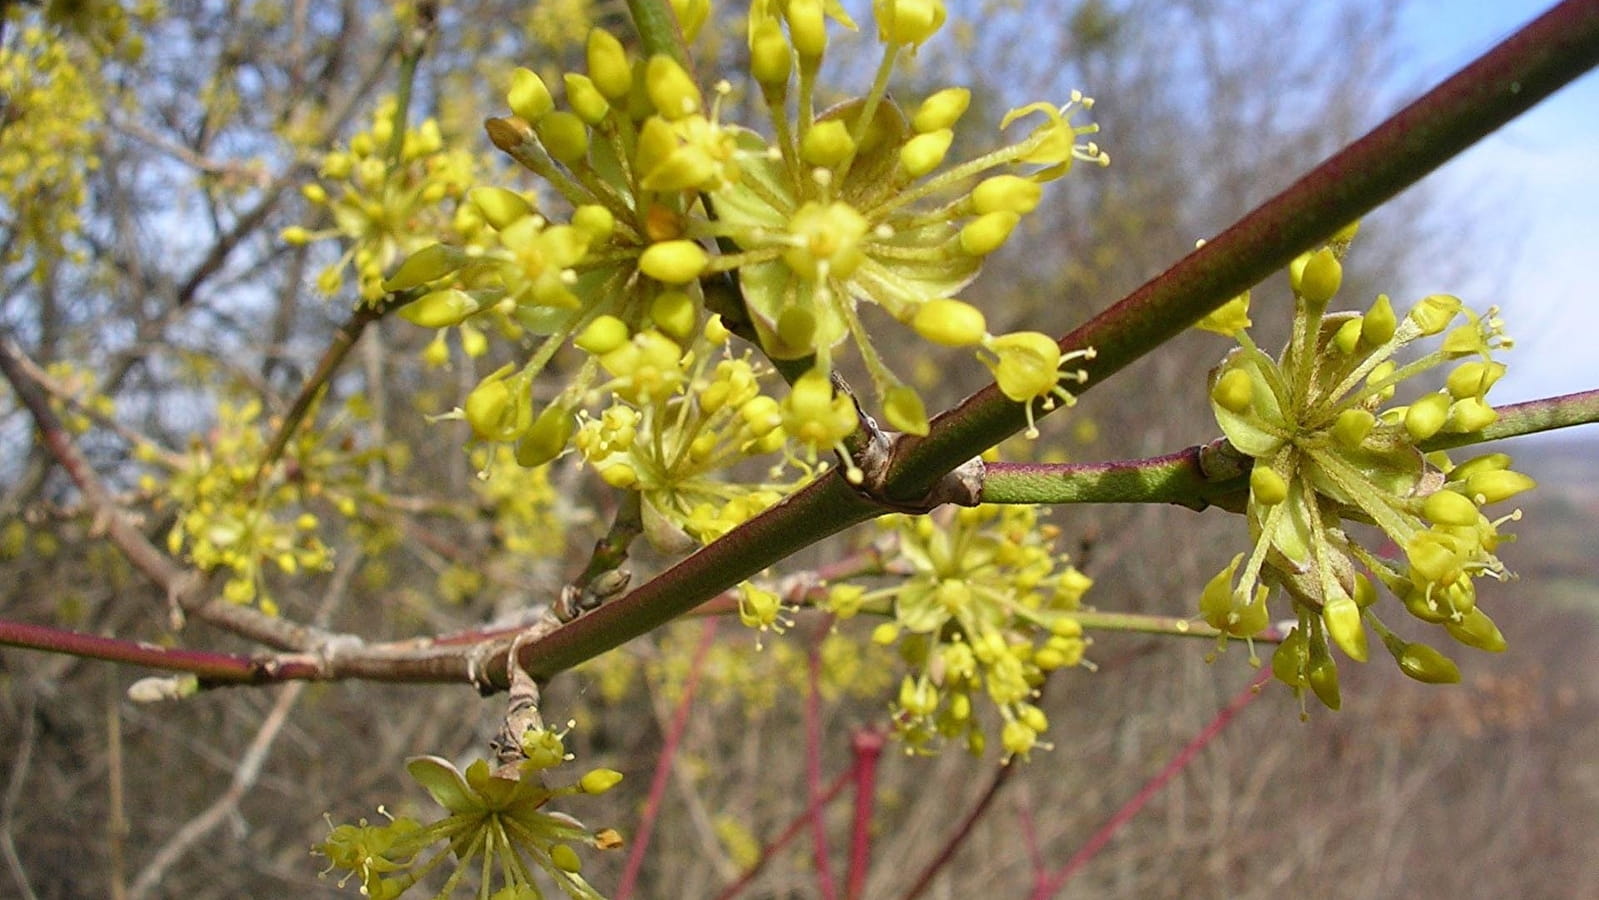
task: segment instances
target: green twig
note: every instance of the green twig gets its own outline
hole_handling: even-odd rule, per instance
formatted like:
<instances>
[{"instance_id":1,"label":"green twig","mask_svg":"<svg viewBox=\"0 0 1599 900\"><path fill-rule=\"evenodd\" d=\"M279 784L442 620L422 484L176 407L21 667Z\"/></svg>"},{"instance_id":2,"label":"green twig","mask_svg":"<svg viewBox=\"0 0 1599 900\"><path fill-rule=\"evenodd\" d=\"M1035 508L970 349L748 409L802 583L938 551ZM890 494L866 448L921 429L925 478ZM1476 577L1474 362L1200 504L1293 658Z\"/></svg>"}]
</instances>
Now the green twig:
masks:
<instances>
[{"instance_id":1,"label":"green twig","mask_svg":"<svg viewBox=\"0 0 1599 900\"><path fill-rule=\"evenodd\" d=\"M1220 476L1214 464L1207 465L1205 448L1197 446L1160 457L1109 462L1056 464L999 462L987 464L981 499L985 503L1031 503L1054 504L1085 503L1172 503L1200 510L1215 505L1234 510L1248 487L1246 470ZM1559 428L1599 423L1599 389L1498 407L1499 418L1490 427L1468 434L1441 434L1421 444L1423 450L1434 451L1523 436Z\"/></svg>"},{"instance_id":2,"label":"green twig","mask_svg":"<svg viewBox=\"0 0 1599 900\"><path fill-rule=\"evenodd\" d=\"M687 72L693 72L690 54L673 10L667 0L627 0L628 9L642 42L646 55L664 54L672 58Z\"/></svg>"}]
</instances>

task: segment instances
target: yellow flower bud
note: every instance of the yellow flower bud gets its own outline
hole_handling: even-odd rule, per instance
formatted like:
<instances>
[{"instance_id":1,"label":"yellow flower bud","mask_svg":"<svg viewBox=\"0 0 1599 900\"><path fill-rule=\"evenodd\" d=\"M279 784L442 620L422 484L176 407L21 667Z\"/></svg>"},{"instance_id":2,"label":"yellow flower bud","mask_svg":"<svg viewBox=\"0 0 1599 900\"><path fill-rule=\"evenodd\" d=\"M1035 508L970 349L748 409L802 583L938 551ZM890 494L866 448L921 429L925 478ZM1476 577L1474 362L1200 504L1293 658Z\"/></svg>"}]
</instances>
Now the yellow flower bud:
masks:
<instances>
[{"instance_id":1,"label":"yellow flower bud","mask_svg":"<svg viewBox=\"0 0 1599 900\"><path fill-rule=\"evenodd\" d=\"M565 111L555 111L544 116L534 126L539 139L552 158L568 166L584 158L588 150L589 139L587 126L577 115Z\"/></svg>"},{"instance_id":2,"label":"yellow flower bud","mask_svg":"<svg viewBox=\"0 0 1599 900\"><path fill-rule=\"evenodd\" d=\"M911 178L917 178L927 174L941 164L953 140L953 132L949 129L940 129L935 131L917 135L901 147L899 153L899 163L901 171ZM1008 227L1004 234L1010 233Z\"/></svg>"},{"instance_id":3,"label":"yellow flower bud","mask_svg":"<svg viewBox=\"0 0 1599 900\"><path fill-rule=\"evenodd\" d=\"M809 129L801 141L800 150L801 158L810 165L831 168L840 164L855 152L855 144L849 133L847 125L842 121L834 119L817 122Z\"/></svg>"},{"instance_id":4,"label":"yellow flower bud","mask_svg":"<svg viewBox=\"0 0 1599 900\"><path fill-rule=\"evenodd\" d=\"M611 107L606 97L602 95L589 77L580 74L566 73L564 77L567 101L574 113L586 123L595 127L609 115Z\"/></svg>"},{"instance_id":5,"label":"yellow flower bud","mask_svg":"<svg viewBox=\"0 0 1599 900\"><path fill-rule=\"evenodd\" d=\"M631 90L633 81L632 68L622 44L615 36L600 28L594 28L589 33L586 45L588 75L596 89L607 99L614 102L624 100Z\"/></svg>"},{"instance_id":6,"label":"yellow flower bud","mask_svg":"<svg viewBox=\"0 0 1599 900\"><path fill-rule=\"evenodd\" d=\"M1450 399L1447 394L1433 393L1418 399L1405 410L1404 427L1414 441L1423 441L1437 434L1447 422Z\"/></svg>"},{"instance_id":7,"label":"yellow flower bud","mask_svg":"<svg viewBox=\"0 0 1599 900\"><path fill-rule=\"evenodd\" d=\"M1363 323L1361 317L1355 316L1344 321L1335 332L1332 342L1333 346L1341 353L1346 355L1353 354L1358 348L1361 339Z\"/></svg>"},{"instance_id":8,"label":"yellow flower bud","mask_svg":"<svg viewBox=\"0 0 1599 900\"><path fill-rule=\"evenodd\" d=\"M624 776L618 771L607 768L597 768L586 773L579 781L579 785L584 793L593 795L602 794L610 790L622 780Z\"/></svg>"},{"instance_id":9,"label":"yellow flower bud","mask_svg":"<svg viewBox=\"0 0 1599 900\"><path fill-rule=\"evenodd\" d=\"M939 130L952 128L968 108L970 103L971 93L969 89L958 87L951 87L936 92L923 101L912 117L912 128L919 133L927 133Z\"/></svg>"},{"instance_id":10,"label":"yellow flower bud","mask_svg":"<svg viewBox=\"0 0 1599 900\"><path fill-rule=\"evenodd\" d=\"M587 234L591 243L601 243L609 239L614 232L615 224L614 214L603 205L593 204L586 204L576 208L572 214L571 225Z\"/></svg>"},{"instance_id":11,"label":"yellow flower bud","mask_svg":"<svg viewBox=\"0 0 1599 900\"><path fill-rule=\"evenodd\" d=\"M697 279L709 263L709 256L701 246L691 240L673 240L653 244L642 253L638 264L639 270L650 277L667 284L684 284Z\"/></svg>"},{"instance_id":12,"label":"yellow flower bud","mask_svg":"<svg viewBox=\"0 0 1599 900\"><path fill-rule=\"evenodd\" d=\"M1256 503L1266 506L1273 506L1284 501L1288 494L1288 485L1281 475L1268 466L1257 463L1252 469L1250 478L1251 494Z\"/></svg>"},{"instance_id":13,"label":"yellow flower bud","mask_svg":"<svg viewBox=\"0 0 1599 900\"><path fill-rule=\"evenodd\" d=\"M1397 328L1397 319L1388 296L1385 294L1379 295L1362 320L1362 341L1367 345L1373 347L1381 346L1392 338Z\"/></svg>"},{"instance_id":14,"label":"yellow flower bud","mask_svg":"<svg viewBox=\"0 0 1599 900\"><path fill-rule=\"evenodd\" d=\"M1448 391L1454 398L1481 397L1502 377L1506 370L1504 364L1493 361L1471 360L1459 364L1449 375L1446 382Z\"/></svg>"},{"instance_id":15,"label":"yellow flower bud","mask_svg":"<svg viewBox=\"0 0 1599 900\"><path fill-rule=\"evenodd\" d=\"M959 242L963 251L974 256L984 256L998 249L1008 238L1021 217L1014 212L1002 210L983 215L964 226L959 233Z\"/></svg>"},{"instance_id":16,"label":"yellow flower bud","mask_svg":"<svg viewBox=\"0 0 1599 900\"><path fill-rule=\"evenodd\" d=\"M1458 621L1451 618L1444 621L1445 627L1449 634L1462 644L1489 652L1503 652L1508 645L1501 631L1489 616L1474 605L1470 610L1464 613Z\"/></svg>"},{"instance_id":17,"label":"yellow flower bud","mask_svg":"<svg viewBox=\"0 0 1599 900\"><path fill-rule=\"evenodd\" d=\"M599 356L609 353L627 343L630 337L628 326L619 318L608 314L596 317L573 341L576 346L595 356Z\"/></svg>"},{"instance_id":18,"label":"yellow flower bud","mask_svg":"<svg viewBox=\"0 0 1599 900\"><path fill-rule=\"evenodd\" d=\"M819 59L825 51L827 41L823 0L790 0L784 11L793 45L797 53L803 58L814 60Z\"/></svg>"},{"instance_id":19,"label":"yellow flower bud","mask_svg":"<svg viewBox=\"0 0 1599 900\"><path fill-rule=\"evenodd\" d=\"M1447 426L1448 430L1455 433L1467 433L1479 431L1495 423L1499 417L1496 410L1479 397L1467 397L1456 401L1449 406Z\"/></svg>"},{"instance_id":20,"label":"yellow flower bud","mask_svg":"<svg viewBox=\"0 0 1599 900\"><path fill-rule=\"evenodd\" d=\"M1465 490L1470 496L1480 498L1484 505L1496 503L1536 487L1536 481L1525 474L1505 469L1492 469L1483 468L1470 472L1465 479ZM1451 477L1457 477L1454 472Z\"/></svg>"},{"instance_id":21,"label":"yellow flower bud","mask_svg":"<svg viewBox=\"0 0 1599 900\"><path fill-rule=\"evenodd\" d=\"M1293 283L1294 292L1314 307L1324 306L1337 292L1341 284L1341 264L1330 248L1324 248L1310 255Z\"/></svg>"},{"instance_id":22,"label":"yellow flower bud","mask_svg":"<svg viewBox=\"0 0 1599 900\"><path fill-rule=\"evenodd\" d=\"M1305 679L1318 699L1328 708L1335 711L1342 707L1336 665L1323 647L1318 654L1313 647L1305 669Z\"/></svg>"},{"instance_id":23,"label":"yellow flower bud","mask_svg":"<svg viewBox=\"0 0 1599 900\"><path fill-rule=\"evenodd\" d=\"M290 226L283 229L280 233L280 238L283 242L292 246L302 246L314 240L314 235L310 230L300 226Z\"/></svg>"},{"instance_id":24,"label":"yellow flower bud","mask_svg":"<svg viewBox=\"0 0 1599 900\"><path fill-rule=\"evenodd\" d=\"M986 320L982 312L973 306L955 299L937 298L923 303L917 310L911 323L916 332L925 339L944 346L959 347L979 344L986 335Z\"/></svg>"},{"instance_id":25,"label":"yellow flower bud","mask_svg":"<svg viewBox=\"0 0 1599 900\"><path fill-rule=\"evenodd\" d=\"M546 114L554 110L554 101L543 80L534 72L525 68L517 68L512 72L510 89L508 93L508 104L513 113L527 123L535 123Z\"/></svg>"},{"instance_id":26,"label":"yellow flower bud","mask_svg":"<svg viewBox=\"0 0 1599 900\"><path fill-rule=\"evenodd\" d=\"M1219 377L1211 392L1211 399L1224 409L1240 415L1250 409L1253 402L1254 384L1249 372L1241 368L1230 368Z\"/></svg>"},{"instance_id":27,"label":"yellow flower bud","mask_svg":"<svg viewBox=\"0 0 1599 900\"><path fill-rule=\"evenodd\" d=\"M628 489L634 487L638 480L637 472L630 464L618 462L602 467L599 471L600 478L608 484L619 489Z\"/></svg>"},{"instance_id":28,"label":"yellow flower bud","mask_svg":"<svg viewBox=\"0 0 1599 900\"><path fill-rule=\"evenodd\" d=\"M1480 514L1476 504L1466 496L1451 490L1439 490L1428 496L1423 502L1423 514L1429 521L1439 525L1468 526L1476 526Z\"/></svg>"},{"instance_id":29,"label":"yellow flower bud","mask_svg":"<svg viewBox=\"0 0 1599 900\"><path fill-rule=\"evenodd\" d=\"M1368 658L1368 646L1359 607L1354 598L1344 595L1327 600L1322 611L1322 619L1328 633L1344 653L1356 661L1365 662Z\"/></svg>"},{"instance_id":30,"label":"yellow flower bud","mask_svg":"<svg viewBox=\"0 0 1599 900\"><path fill-rule=\"evenodd\" d=\"M1331 429L1334 439L1343 446L1352 449L1359 447L1371 432L1376 423L1376 417L1370 412L1363 409L1346 409L1338 415Z\"/></svg>"},{"instance_id":31,"label":"yellow flower bud","mask_svg":"<svg viewBox=\"0 0 1599 900\"><path fill-rule=\"evenodd\" d=\"M915 47L929 39L945 22L947 15L943 0L874 0L873 5L880 40L888 44L907 44Z\"/></svg>"},{"instance_id":32,"label":"yellow flower bud","mask_svg":"<svg viewBox=\"0 0 1599 900\"><path fill-rule=\"evenodd\" d=\"M750 39L750 70L752 76L768 95L780 98L785 94L792 67L792 51L780 27L774 20L764 20L756 27Z\"/></svg>"},{"instance_id":33,"label":"yellow flower bud","mask_svg":"<svg viewBox=\"0 0 1599 900\"><path fill-rule=\"evenodd\" d=\"M521 194L504 188L491 186L479 186L471 189L468 193L469 202L480 211L485 221L497 230L502 230L520 219L535 213L537 208Z\"/></svg>"},{"instance_id":34,"label":"yellow flower bud","mask_svg":"<svg viewBox=\"0 0 1599 900\"><path fill-rule=\"evenodd\" d=\"M675 60L664 54L656 54L649 59L646 74L646 87L650 100L663 118L674 121L700 112L703 103L700 91L693 80Z\"/></svg>"},{"instance_id":35,"label":"yellow flower bud","mask_svg":"<svg viewBox=\"0 0 1599 900\"><path fill-rule=\"evenodd\" d=\"M697 36L707 19L710 11L710 0L669 0L683 34L685 40L692 42Z\"/></svg>"},{"instance_id":36,"label":"yellow flower bud","mask_svg":"<svg viewBox=\"0 0 1599 900\"><path fill-rule=\"evenodd\" d=\"M652 300L649 313L652 321L657 328L674 338L685 342L693 335L697 321L698 311L694 300L687 294L680 291L663 291Z\"/></svg>"},{"instance_id":37,"label":"yellow flower bud","mask_svg":"<svg viewBox=\"0 0 1599 900\"><path fill-rule=\"evenodd\" d=\"M549 850L549 860L555 867L567 872L575 874L581 872L581 861L577 854L568 844L553 844Z\"/></svg>"},{"instance_id":38,"label":"yellow flower bud","mask_svg":"<svg viewBox=\"0 0 1599 900\"><path fill-rule=\"evenodd\" d=\"M990 177L979 183L972 192L971 197L974 211L981 215L996 211L1007 210L1023 216L1036 208L1041 198L1042 186L1027 178L1009 174Z\"/></svg>"}]
</instances>

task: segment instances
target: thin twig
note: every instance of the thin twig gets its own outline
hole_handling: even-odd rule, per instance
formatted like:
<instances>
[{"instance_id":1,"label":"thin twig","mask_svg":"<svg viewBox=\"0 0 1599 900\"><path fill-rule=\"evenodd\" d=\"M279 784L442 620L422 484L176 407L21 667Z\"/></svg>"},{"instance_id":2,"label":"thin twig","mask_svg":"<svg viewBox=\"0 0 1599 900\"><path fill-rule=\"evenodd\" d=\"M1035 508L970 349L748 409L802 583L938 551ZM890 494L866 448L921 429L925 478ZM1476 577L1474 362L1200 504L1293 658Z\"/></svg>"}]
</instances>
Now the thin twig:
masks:
<instances>
[{"instance_id":1,"label":"thin twig","mask_svg":"<svg viewBox=\"0 0 1599 900\"><path fill-rule=\"evenodd\" d=\"M1038 881L1030 896L1034 900L1045 900L1052 897L1106 845L1116 833L1142 809L1156 794L1178 774L1246 707L1261 693L1263 685L1271 676L1271 668L1265 667L1186 745L1094 834L1057 872Z\"/></svg>"},{"instance_id":2,"label":"thin twig","mask_svg":"<svg viewBox=\"0 0 1599 900\"><path fill-rule=\"evenodd\" d=\"M628 900L636 884L655 824L659 817L663 798L672 764L687 728L689 714L698 684L717 629L717 619L706 619L702 625L700 640L694 651L680 698L665 736L636 834L633 840L621 879L616 890L616 900Z\"/></svg>"},{"instance_id":3,"label":"thin twig","mask_svg":"<svg viewBox=\"0 0 1599 900\"><path fill-rule=\"evenodd\" d=\"M20 723L15 757L0 806L0 852L4 857L23 900L38 900L29 883L26 872L15 846L12 834L15 809L31 768L31 758L37 733L37 724L35 712L35 693L28 691L18 709Z\"/></svg>"},{"instance_id":4,"label":"thin twig","mask_svg":"<svg viewBox=\"0 0 1599 900\"><path fill-rule=\"evenodd\" d=\"M735 881L718 894L716 900L730 900L744 890L764 869L769 862L789 843L799 835L807 824L820 808L833 801L854 779L854 765L840 773L817 800L807 805L807 808L794 817L790 822L770 843L763 847L754 865Z\"/></svg>"},{"instance_id":5,"label":"thin twig","mask_svg":"<svg viewBox=\"0 0 1599 900\"><path fill-rule=\"evenodd\" d=\"M807 690L804 706L805 778L807 797L812 810L810 819L812 840L812 854L819 894L825 900L836 900L837 893L832 874L825 819L817 802L822 792L821 775L820 671L821 667L820 644L833 625L833 617L828 615L823 617L811 639L807 654Z\"/></svg>"},{"instance_id":6,"label":"thin twig","mask_svg":"<svg viewBox=\"0 0 1599 900\"><path fill-rule=\"evenodd\" d=\"M855 793L850 845L851 849L847 873L845 897L849 900L861 900L870 866L873 813L875 809L877 769L885 743L885 737L876 730L862 729L855 732L851 741Z\"/></svg>"},{"instance_id":7,"label":"thin twig","mask_svg":"<svg viewBox=\"0 0 1599 900\"><path fill-rule=\"evenodd\" d=\"M284 688L238 764L228 788L206 809L183 825L158 851L136 878L129 891L130 900L144 900L159 884L170 867L176 863L194 846L232 814L243 797L255 784L268 754L294 706L306 687L305 682L296 682Z\"/></svg>"}]
</instances>

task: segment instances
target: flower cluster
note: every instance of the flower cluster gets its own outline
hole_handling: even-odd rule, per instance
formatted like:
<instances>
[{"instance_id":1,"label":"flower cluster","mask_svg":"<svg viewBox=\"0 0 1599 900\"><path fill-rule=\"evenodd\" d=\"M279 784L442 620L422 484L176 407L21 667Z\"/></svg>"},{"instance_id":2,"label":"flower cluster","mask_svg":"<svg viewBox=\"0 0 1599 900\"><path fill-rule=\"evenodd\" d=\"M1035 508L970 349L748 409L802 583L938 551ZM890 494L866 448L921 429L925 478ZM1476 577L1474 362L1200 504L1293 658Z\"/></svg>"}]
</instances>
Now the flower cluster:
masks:
<instances>
[{"instance_id":1,"label":"flower cluster","mask_svg":"<svg viewBox=\"0 0 1599 900\"><path fill-rule=\"evenodd\" d=\"M414 129L397 122L396 101L391 97L377 106L370 128L351 137L346 148L325 154L320 167L321 181L305 185L301 192L312 204L326 208L332 226L316 232L296 225L284 230L282 237L291 244L338 238L348 243L339 259L322 270L316 282L322 292L331 296L342 290L346 268L354 269L362 302L375 303L385 295L384 278L402 259L438 240L440 235L472 235L472 221L456 222L457 202L478 177L478 168L470 153L446 148L438 124L430 118Z\"/></svg>"},{"instance_id":2,"label":"flower cluster","mask_svg":"<svg viewBox=\"0 0 1599 900\"><path fill-rule=\"evenodd\" d=\"M99 167L98 130L104 118L103 89L94 77L94 66L55 30L30 24L0 47L0 166L0 218L6 222L7 239L0 253L0 264L10 265L31 258L31 276L42 280L56 261L77 258L70 245L82 228L80 211L87 199L86 175Z\"/></svg>"},{"instance_id":3,"label":"flower cluster","mask_svg":"<svg viewBox=\"0 0 1599 900\"><path fill-rule=\"evenodd\" d=\"M283 460L262 472L261 464L271 429L260 420L261 404L253 400L241 405L219 404L217 425L209 442L196 441L176 462L152 456L144 446L137 451L147 462L172 467L163 481L154 473L141 477L141 489L177 507L177 518L166 538L170 553L185 555L199 570L227 569L229 573L222 595L233 603L256 603L269 614L277 609L265 582L269 565L285 573L329 568L332 553L319 537L320 519L308 505L313 499L332 504L345 518L353 515L363 490L362 480L369 451L343 449L321 429L305 430L286 447Z\"/></svg>"},{"instance_id":4,"label":"flower cluster","mask_svg":"<svg viewBox=\"0 0 1599 900\"><path fill-rule=\"evenodd\" d=\"M400 314L428 328L467 327L482 316L545 338L523 364L489 375L473 395L520 397L562 346L579 335L623 329L643 357L677 342L720 311L775 360L811 360L783 412L783 430L810 452L835 449L857 424L852 402L832 391L833 353L848 339L859 348L890 426L924 434L928 423L922 401L877 355L857 312L859 303L875 304L931 342L974 349L1013 401L1070 400L1061 384L1062 355L1054 341L1037 332L991 335L980 310L953 297L1039 202L1042 184L1065 174L1078 159L1104 165L1109 159L1070 119L1093 101L1075 94L1066 105L1034 104L1010 112L999 127L1025 119L1035 124L1012 144L948 168L943 161L970 96L963 88L938 91L907 113L886 92L896 62L933 35L945 20L942 3L906 0L875 5L882 62L866 95L818 114L815 103L829 20L855 28L837 3L761 1L749 13L750 73L771 118L771 137L722 121L726 81L708 98L680 62L663 53L640 59L604 28L588 33L585 71L564 74L562 103L536 72L516 69L507 96L512 115L487 121L492 143L563 199L559 219L528 194L488 185L472 189L453 226L472 240L433 244L411 254L377 289L424 294ZM474 429L478 438L523 444L536 432L537 458L551 458L573 433L566 413L534 416L519 400L495 429ZM695 33L708 8L704 3L676 4L686 33ZM567 411L580 392L567 391Z\"/></svg>"},{"instance_id":5,"label":"flower cluster","mask_svg":"<svg viewBox=\"0 0 1599 900\"><path fill-rule=\"evenodd\" d=\"M526 759L508 770L492 771L487 761L476 760L463 771L439 757L417 757L408 762L408 771L449 814L426 825L411 817L393 818L376 826L365 820L336 826L316 851L329 859L329 870L340 869L360 880L362 893L376 900L393 900L444 864L454 867L437 896L447 897L473 873L482 873L478 896L499 900L542 900L535 873L542 872L572 899L600 900L601 896L581 875L581 860L573 846L609 849L621 846L621 837L611 829L591 830L571 816L545 808L551 800L580 794L595 795L608 791L621 780L621 773L603 768L590 770L575 783L558 789L544 786L541 773L571 759L562 746L563 732L542 728L528 731L521 739ZM424 851L442 841L448 846L424 859ZM496 873L502 886L490 893Z\"/></svg>"},{"instance_id":6,"label":"flower cluster","mask_svg":"<svg viewBox=\"0 0 1599 900\"><path fill-rule=\"evenodd\" d=\"M1401 317L1383 295L1363 314L1325 311L1342 283L1342 258L1355 232L1351 225L1327 246L1299 258L1289 270L1296 311L1290 341L1276 360L1259 350L1241 327L1232 332L1240 343L1211 374L1210 398L1218 422L1231 445L1252 460L1247 516L1255 547L1233 559L1204 589L1200 603L1204 619L1230 636L1248 637L1266 627L1268 590L1278 586L1290 597L1299 625L1275 653L1273 670L1299 693L1308 688L1331 709L1339 706L1338 680L1328 642L1356 661L1368 659L1368 625L1407 675L1428 682L1457 681L1460 673L1436 648L1395 635L1377 616L1374 580L1381 582L1414 618L1441 626L1462 644L1492 651L1505 647L1499 629L1477 604L1473 578L1508 576L1494 550L1506 538L1498 529L1520 511L1491 520L1481 508L1535 487L1531 478L1512 470L1510 457L1495 452L1455 466L1440 452L1426 453L1427 442L1437 436L1481 431L1498 417L1484 397L1506 369L1493 355L1511 345L1494 310L1479 316L1451 295L1426 296ZM1443 389L1394 405L1397 385L1449 362ZM1359 542L1348 523L1371 524L1403 555L1394 559ZM1418 340L1441 335L1438 348L1407 363L1394 358Z\"/></svg>"},{"instance_id":7,"label":"flower cluster","mask_svg":"<svg viewBox=\"0 0 1599 900\"><path fill-rule=\"evenodd\" d=\"M1001 717L999 736L1004 758L1028 756L1049 726L1046 716L1032 701L1045 676L1053 670L1082 664L1088 640L1073 614L1093 581L1072 566L1061 566L1050 545L1057 531L1040 523L1034 506L968 507L931 516L895 517L888 524L897 543L896 554L911 570L901 583L872 590L849 584L834 586L824 606L841 618L877 608L893 617L876 628L872 640L884 645L896 643L913 672L902 680L894 714L896 730L912 750L929 749L945 738L962 738L973 754L982 754L988 739L973 699L985 695Z\"/></svg>"}]
</instances>

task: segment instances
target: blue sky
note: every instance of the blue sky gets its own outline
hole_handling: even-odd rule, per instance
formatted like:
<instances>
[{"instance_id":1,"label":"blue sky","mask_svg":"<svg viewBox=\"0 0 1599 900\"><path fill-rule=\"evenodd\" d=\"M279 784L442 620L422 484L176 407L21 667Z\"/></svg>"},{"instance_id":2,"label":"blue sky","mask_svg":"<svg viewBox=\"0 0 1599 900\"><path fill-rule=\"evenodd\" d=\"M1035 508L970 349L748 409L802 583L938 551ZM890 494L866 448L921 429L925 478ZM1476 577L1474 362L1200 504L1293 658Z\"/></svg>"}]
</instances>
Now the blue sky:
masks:
<instances>
[{"instance_id":1,"label":"blue sky","mask_svg":"<svg viewBox=\"0 0 1599 900\"><path fill-rule=\"evenodd\" d=\"M1447 289L1479 309L1493 302L1501 306L1516 347L1506 356L1510 372L1494 391L1493 401L1505 403L1599 387L1599 265L1599 73L1589 73L1460 156L1431 177L1445 209L1455 200L1461 209L1462 237L1457 249L1468 265L1455 270L1470 272L1472 260L1492 260L1494 271L1478 271L1447 285L1416 286L1421 293ZM1549 4L1523 1L1477 2L1414 2L1401 19L1402 39L1412 50L1407 77L1430 87L1541 13Z\"/></svg>"}]
</instances>

